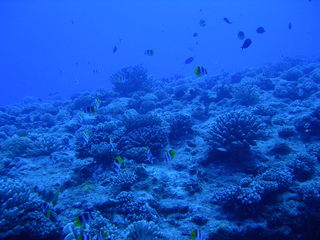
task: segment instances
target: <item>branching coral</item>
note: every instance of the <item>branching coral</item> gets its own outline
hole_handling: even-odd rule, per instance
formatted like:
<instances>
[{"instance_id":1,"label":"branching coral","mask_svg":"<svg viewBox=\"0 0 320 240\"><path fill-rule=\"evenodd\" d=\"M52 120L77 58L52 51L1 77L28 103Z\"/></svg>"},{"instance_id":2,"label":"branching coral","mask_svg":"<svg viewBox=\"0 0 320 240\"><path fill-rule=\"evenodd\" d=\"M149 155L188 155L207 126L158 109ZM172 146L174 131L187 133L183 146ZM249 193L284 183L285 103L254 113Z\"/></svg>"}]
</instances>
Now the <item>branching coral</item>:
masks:
<instances>
[{"instance_id":1,"label":"branching coral","mask_svg":"<svg viewBox=\"0 0 320 240\"><path fill-rule=\"evenodd\" d=\"M155 240L160 238L157 238L161 235L160 232L159 228L152 222L148 222L143 220L141 221L139 221L132 224L128 227L129 234L127 236L129 240Z\"/></svg>"},{"instance_id":2,"label":"branching coral","mask_svg":"<svg viewBox=\"0 0 320 240\"><path fill-rule=\"evenodd\" d=\"M251 145L255 145L255 141L259 139L263 136L262 126L259 120L253 115L247 112L241 112L235 111L219 116L216 120L214 124L213 124L209 133L210 137L209 141L212 145L213 150L217 149L223 151L230 152L236 152L240 153L249 151Z\"/></svg>"},{"instance_id":3,"label":"branching coral","mask_svg":"<svg viewBox=\"0 0 320 240\"><path fill-rule=\"evenodd\" d=\"M114 91L119 93L123 96L125 96L129 95L129 94L139 90L145 90L149 87L151 82L148 77L146 69L139 65L135 66L122 68L121 70L111 76L111 81L113 82L114 86Z\"/></svg>"}]
</instances>

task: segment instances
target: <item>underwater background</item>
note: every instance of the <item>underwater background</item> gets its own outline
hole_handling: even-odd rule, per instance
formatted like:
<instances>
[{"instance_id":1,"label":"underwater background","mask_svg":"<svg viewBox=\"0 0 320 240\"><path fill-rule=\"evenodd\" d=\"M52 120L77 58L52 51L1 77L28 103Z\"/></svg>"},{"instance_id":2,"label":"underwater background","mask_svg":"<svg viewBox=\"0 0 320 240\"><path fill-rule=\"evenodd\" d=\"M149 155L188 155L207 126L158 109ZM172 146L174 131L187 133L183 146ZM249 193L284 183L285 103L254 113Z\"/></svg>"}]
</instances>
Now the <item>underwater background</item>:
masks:
<instances>
[{"instance_id":1,"label":"underwater background","mask_svg":"<svg viewBox=\"0 0 320 240\"><path fill-rule=\"evenodd\" d=\"M0 239L47 240L188 240L246 240L250 239L275 240L320 240L320 24L320 2L316 0L272 0L268 1L238 0L195 1L191 0L117 1L37 1L1 0L0 8Z\"/></svg>"}]
</instances>

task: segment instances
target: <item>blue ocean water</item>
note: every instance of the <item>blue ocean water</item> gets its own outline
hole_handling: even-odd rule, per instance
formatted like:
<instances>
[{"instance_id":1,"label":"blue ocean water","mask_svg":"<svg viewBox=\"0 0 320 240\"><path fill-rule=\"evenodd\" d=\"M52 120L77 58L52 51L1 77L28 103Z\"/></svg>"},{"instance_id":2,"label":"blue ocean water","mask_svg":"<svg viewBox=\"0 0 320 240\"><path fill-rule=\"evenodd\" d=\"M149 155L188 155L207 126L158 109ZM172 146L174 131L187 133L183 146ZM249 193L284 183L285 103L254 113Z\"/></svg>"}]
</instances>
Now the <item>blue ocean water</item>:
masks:
<instances>
[{"instance_id":1,"label":"blue ocean water","mask_svg":"<svg viewBox=\"0 0 320 240\"><path fill-rule=\"evenodd\" d=\"M3 0L0 4L1 49L0 58L0 71L2 87L0 91L0 103L4 104L16 102L27 96L46 97L50 94L57 92L63 96L69 96L80 91L110 87L109 76L122 67L142 63L155 78L170 77L177 75L192 75L194 66L199 64L205 66L211 74L227 71L235 71L279 61L285 57L298 57L311 58L319 56L319 1L315 0L249 1L232 0L228 1L69 1L35 1ZM244 31L247 37L253 40L252 46L245 51L241 51L241 42L237 38L238 31ZM154 49L155 55L152 59L143 54L146 49ZM264 35L258 35L255 31L261 25L267 30ZM184 66L184 60L189 57L195 57L194 63ZM201 27L198 22L202 19L206 21L207 26ZM223 20L226 16L233 24L226 24ZM119 49L113 54L114 45ZM290 22L293 29L287 29ZM193 37L193 33L198 33L198 37Z\"/></svg>"},{"instance_id":2,"label":"blue ocean water","mask_svg":"<svg viewBox=\"0 0 320 240\"><path fill-rule=\"evenodd\" d=\"M320 46L320 3L316 0L276 0L267 1L239 0L195 1L191 0L115 1L35 1L1 0L0 5L0 195L0 239L9 240L188 240L320 240Z\"/></svg>"}]
</instances>

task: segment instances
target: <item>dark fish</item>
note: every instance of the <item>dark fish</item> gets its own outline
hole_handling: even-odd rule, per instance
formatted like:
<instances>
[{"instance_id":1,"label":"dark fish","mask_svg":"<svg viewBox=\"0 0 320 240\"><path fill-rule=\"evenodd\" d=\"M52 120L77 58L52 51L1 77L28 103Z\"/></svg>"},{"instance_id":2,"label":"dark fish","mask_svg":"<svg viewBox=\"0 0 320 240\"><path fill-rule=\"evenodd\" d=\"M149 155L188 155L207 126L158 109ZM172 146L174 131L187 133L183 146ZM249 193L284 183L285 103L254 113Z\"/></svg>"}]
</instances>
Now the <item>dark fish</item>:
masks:
<instances>
[{"instance_id":1,"label":"dark fish","mask_svg":"<svg viewBox=\"0 0 320 240\"><path fill-rule=\"evenodd\" d=\"M206 21L203 19L201 19L199 23L201 27L205 27L206 25Z\"/></svg>"},{"instance_id":2,"label":"dark fish","mask_svg":"<svg viewBox=\"0 0 320 240\"><path fill-rule=\"evenodd\" d=\"M197 37L198 35L198 33L196 31L193 35L193 37Z\"/></svg>"},{"instance_id":3,"label":"dark fish","mask_svg":"<svg viewBox=\"0 0 320 240\"><path fill-rule=\"evenodd\" d=\"M113 51L113 53L117 52L117 46L114 46Z\"/></svg>"},{"instance_id":4,"label":"dark fish","mask_svg":"<svg viewBox=\"0 0 320 240\"><path fill-rule=\"evenodd\" d=\"M292 26L291 21L288 25L288 29L291 30L292 28Z\"/></svg>"},{"instance_id":5,"label":"dark fish","mask_svg":"<svg viewBox=\"0 0 320 240\"><path fill-rule=\"evenodd\" d=\"M242 47L240 48L244 49L248 48L252 43L251 39L247 38L243 43Z\"/></svg>"},{"instance_id":6,"label":"dark fish","mask_svg":"<svg viewBox=\"0 0 320 240\"><path fill-rule=\"evenodd\" d=\"M225 18L222 19L228 24L232 24L232 23L229 19L225 17Z\"/></svg>"},{"instance_id":7,"label":"dark fish","mask_svg":"<svg viewBox=\"0 0 320 240\"><path fill-rule=\"evenodd\" d=\"M146 50L145 50L144 54L148 56L154 56L154 50L152 49L148 49Z\"/></svg>"},{"instance_id":8,"label":"dark fish","mask_svg":"<svg viewBox=\"0 0 320 240\"><path fill-rule=\"evenodd\" d=\"M192 57L190 57L186 59L184 63L185 64L191 64L189 63L193 62L194 58Z\"/></svg>"},{"instance_id":9,"label":"dark fish","mask_svg":"<svg viewBox=\"0 0 320 240\"><path fill-rule=\"evenodd\" d=\"M265 32L265 31L264 27L258 27L256 30L257 33L261 34Z\"/></svg>"},{"instance_id":10,"label":"dark fish","mask_svg":"<svg viewBox=\"0 0 320 240\"><path fill-rule=\"evenodd\" d=\"M90 224L91 221L95 219L94 218L91 212L85 212L80 215L76 217L75 221L75 225L78 226L85 226L86 224Z\"/></svg>"},{"instance_id":11,"label":"dark fish","mask_svg":"<svg viewBox=\"0 0 320 240\"><path fill-rule=\"evenodd\" d=\"M208 74L207 69L206 69L202 66L197 66L196 68L195 66L195 71L194 71L197 77L200 77Z\"/></svg>"},{"instance_id":12,"label":"dark fish","mask_svg":"<svg viewBox=\"0 0 320 240\"><path fill-rule=\"evenodd\" d=\"M245 33L243 31L239 31L237 35L237 36L239 40L243 40L245 37Z\"/></svg>"}]
</instances>

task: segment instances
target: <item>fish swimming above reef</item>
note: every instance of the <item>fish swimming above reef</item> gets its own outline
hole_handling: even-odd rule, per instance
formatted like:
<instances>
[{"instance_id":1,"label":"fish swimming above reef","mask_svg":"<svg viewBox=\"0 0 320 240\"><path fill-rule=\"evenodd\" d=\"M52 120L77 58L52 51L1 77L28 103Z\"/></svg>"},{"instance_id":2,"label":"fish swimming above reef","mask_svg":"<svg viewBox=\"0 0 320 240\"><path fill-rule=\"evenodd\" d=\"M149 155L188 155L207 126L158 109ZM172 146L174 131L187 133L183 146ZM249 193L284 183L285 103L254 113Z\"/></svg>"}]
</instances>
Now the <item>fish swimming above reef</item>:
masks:
<instances>
[{"instance_id":1,"label":"fish swimming above reef","mask_svg":"<svg viewBox=\"0 0 320 240\"><path fill-rule=\"evenodd\" d=\"M202 18L199 22L199 24L201 27L205 27L207 24L205 20L203 19Z\"/></svg>"},{"instance_id":2,"label":"fish swimming above reef","mask_svg":"<svg viewBox=\"0 0 320 240\"><path fill-rule=\"evenodd\" d=\"M123 159L119 156L117 156L116 158L115 156L114 165L114 170L117 174L119 172L123 163Z\"/></svg>"},{"instance_id":3,"label":"fish swimming above reef","mask_svg":"<svg viewBox=\"0 0 320 240\"><path fill-rule=\"evenodd\" d=\"M257 33L260 34L265 33L265 31L264 27L258 27L256 30Z\"/></svg>"},{"instance_id":4,"label":"fish swimming above reef","mask_svg":"<svg viewBox=\"0 0 320 240\"><path fill-rule=\"evenodd\" d=\"M84 108L83 107L83 112L88 113L86 114L91 114L96 115L96 107L94 106L88 106Z\"/></svg>"},{"instance_id":5,"label":"fish swimming above reef","mask_svg":"<svg viewBox=\"0 0 320 240\"><path fill-rule=\"evenodd\" d=\"M248 38L243 42L243 44L241 48L244 49L248 48L252 43L252 40Z\"/></svg>"},{"instance_id":6,"label":"fish swimming above reef","mask_svg":"<svg viewBox=\"0 0 320 240\"><path fill-rule=\"evenodd\" d=\"M95 239L96 240L106 240L106 235L101 229Z\"/></svg>"},{"instance_id":7,"label":"fish swimming above reef","mask_svg":"<svg viewBox=\"0 0 320 240\"><path fill-rule=\"evenodd\" d=\"M184 62L184 64L191 64L189 63L193 62L194 58L192 57L187 58Z\"/></svg>"},{"instance_id":8,"label":"fish swimming above reef","mask_svg":"<svg viewBox=\"0 0 320 240\"><path fill-rule=\"evenodd\" d=\"M152 49L148 49L146 50L145 50L144 54L148 56L154 56L154 50Z\"/></svg>"},{"instance_id":9,"label":"fish swimming above reef","mask_svg":"<svg viewBox=\"0 0 320 240\"><path fill-rule=\"evenodd\" d=\"M82 137L83 141L87 144L89 143L90 136L88 131L87 130L83 130Z\"/></svg>"},{"instance_id":10,"label":"fish swimming above reef","mask_svg":"<svg viewBox=\"0 0 320 240\"><path fill-rule=\"evenodd\" d=\"M110 150L111 152L115 151L115 147L113 142L113 138L111 137L109 137L109 144Z\"/></svg>"},{"instance_id":11,"label":"fish swimming above reef","mask_svg":"<svg viewBox=\"0 0 320 240\"><path fill-rule=\"evenodd\" d=\"M171 149L167 152L166 153L166 160L167 162L171 162L174 158L176 153L173 149Z\"/></svg>"},{"instance_id":12,"label":"fish swimming above reef","mask_svg":"<svg viewBox=\"0 0 320 240\"><path fill-rule=\"evenodd\" d=\"M118 52L117 51L117 46L114 46L113 50L111 51L114 53Z\"/></svg>"},{"instance_id":13,"label":"fish swimming above reef","mask_svg":"<svg viewBox=\"0 0 320 240\"><path fill-rule=\"evenodd\" d=\"M91 221L95 219L94 218L91 212L85 212L80 215L76 217L75 222L74 221L75 226L82 227L90 224Z\"/></svg>"},{"instance_id":14,"label":"fish swimming above reef","mask_svg":"<svg viewBox=\"0 0 320 240\"><path fill-rule=\"evenodd\" d=\"M203 76L208 74L207 69L206 69L202 66L196 66L194 71L196 76L199 77Z\"/></svg>"},{"instance_id":15,"label":"fish swimming above reef","mask_svg":"<svg viewBox=\"0 0 320 240\"><path fill-rule=\"evenodd\" d=\"M225 23L226 22L228 24L232 24L232 23L228 18L224 17L223 19Z\"/></svg>"},{"instance_id":16,"label":"fish swimming above reef","mask_svg":"<svg viewBox=\"0 0 320 240\"><path fill-rule=\"evenodd\" d=\"M291 30L292 28L292 26L291 21L288 25L288 29Z\"/></svg>"},{"instance_id":17,"label":"fish swimming above reef","mask_svg":"<svg viewBox=\"0 0 320 240\"><path fill-rule=\"evenodd\" d=\"M150 149L147 145L146 150L146 161L152 164L153 164L153 157Z\"/></svg>"},{"instance_id":18,"label":"fish swimming above reef","mask_svg":"<svg viewBox=\"0 0 320 240\"><path fill-rule=\"evenodd\" d=\"M239 40L243 40L245 37L245 33L243 31L239 31L237 35L237 36Z\"/></svg>"},{"instance_id":19,"label":"fish swimming above reef","mask_svg":"<svg viewBox=\"0 0 320 240\"><path fill-rule=\"evenodd\" d=\"M204 238L199 230L193 229L195 230L192 230L191 236L191 240L205 240L205 238Z\"/></svg>"},{"instance_id":20,"label":"fish swimming above reef","mask_svg":"<svg viewBox=\"0 0 320 240\"><path fill-rule=\"evenodd\" d=\"M193 37L198 37L198 33L196 31L194 34L193 32Z\"/></svg>"}]
</instances>

